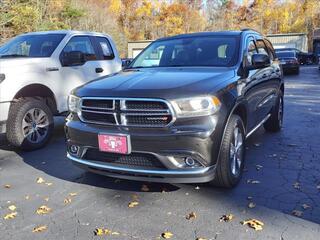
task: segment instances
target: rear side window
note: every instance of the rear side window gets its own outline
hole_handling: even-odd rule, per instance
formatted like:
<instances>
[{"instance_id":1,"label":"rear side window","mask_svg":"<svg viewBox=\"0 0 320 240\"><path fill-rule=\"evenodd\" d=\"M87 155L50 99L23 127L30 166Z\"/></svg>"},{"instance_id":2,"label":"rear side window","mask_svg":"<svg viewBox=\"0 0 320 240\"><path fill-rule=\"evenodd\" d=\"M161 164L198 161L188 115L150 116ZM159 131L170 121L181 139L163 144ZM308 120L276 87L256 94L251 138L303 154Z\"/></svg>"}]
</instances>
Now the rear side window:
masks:
<instances>
[{"instance_id":1,"label":"rear side window","mask_svg":"<svg viewBox=\"0 0 320 240\"><path fill-rule=\"evenodd\" d=\"M103 37L96 37L96 39L98 46L101 50L103 59L106 60L112 59L114 58L114 54L110 43L107 38Z\"/></svg>"},{"instance_id":2,"label":"rear side window","mask_svg":"<svg viewBox=\"0 0 320 240\"><path fill-rule=\"evenodd\" d=\"M92 43L89 37L87 36L78 36L71 38L71 39L67 44L63 50L63 53L71 52L76 51L81 52L83 53L85 57L85 61L88 61L97 60L97 55L94 50Z\"/></svg>"}]
</instances>

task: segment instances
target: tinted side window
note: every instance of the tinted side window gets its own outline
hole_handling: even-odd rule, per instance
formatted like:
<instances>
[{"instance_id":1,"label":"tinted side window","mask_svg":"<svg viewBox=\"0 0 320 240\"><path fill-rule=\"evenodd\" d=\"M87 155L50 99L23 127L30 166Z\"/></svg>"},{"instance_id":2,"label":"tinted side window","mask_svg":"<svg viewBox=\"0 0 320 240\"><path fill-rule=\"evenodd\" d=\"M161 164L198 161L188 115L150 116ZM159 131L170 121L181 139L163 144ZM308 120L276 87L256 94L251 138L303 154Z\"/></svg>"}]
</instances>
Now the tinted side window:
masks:
<instances>
[{"instance_id":1,"label":"tinted side window","mask_svg":"<svg viewBox=\"0 0 320 240\"><path fill-rule=\"evenodd\" d=\"M67 44L63 50L63 54L64 53L75 51L78 51L83 53L85 58L85 61L96 60L97 60L97 56L95 52L92 44L89 37L85 36L75 36L77 37L73 37Z\"/></svg>"},{"instance_id":2,"label":"tinted side window","mask_svg":"<svg viewBox=\"0 0 320 240\"><path fill-rule=\"evenodd\" d=\"M259 53L262 54L269 55L268 50L263 40L257 40L256 42L258 50Z\"/></svg>"},{"instance_id":3,"label":"tinted side window","mask_svg":"<svg viewBox=\"0 0 320 240\"><path fill-rule=\"evenodd\" d=\"M110 43L107 38L103 37L96 37L96 39L98 46L101 50L103 59L105 60L112 59L114 58L114 54Z\"/></svg>"},{"instance_id":4,"label":"tinted side window","mask_svg":"<svg viewBox=\"0 0 320 240\"><path fill-rule=\"evenodd\" d=\"M252 63L252 55L258 53L256 47L255 42L252 40L250 40L248 44L247 51L247 60L250 66Z\"/></svg>"},{"instance_id":5,"label":"tinted side window","mask_svg":"<svg viewBox=\"0 0 320 240\"><path fill-rule=\"evenodd\" d=\"M274 60L276 57L276 55L273 47L271 43L267 40L265 40L265 43L268 49L271 60Z\"/></svg>"}]
</instances>

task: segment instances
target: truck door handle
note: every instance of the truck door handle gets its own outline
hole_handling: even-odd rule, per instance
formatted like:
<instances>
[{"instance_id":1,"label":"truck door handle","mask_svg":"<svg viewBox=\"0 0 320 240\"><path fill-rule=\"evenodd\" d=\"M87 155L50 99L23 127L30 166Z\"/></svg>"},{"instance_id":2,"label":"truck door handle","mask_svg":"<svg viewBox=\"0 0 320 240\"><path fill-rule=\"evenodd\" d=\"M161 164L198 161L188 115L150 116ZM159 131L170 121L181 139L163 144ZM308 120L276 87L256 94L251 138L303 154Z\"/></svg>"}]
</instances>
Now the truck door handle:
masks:
<instances>
[{"instance_id":1,"label":"truck door handle","mask_svg":"<svg viewBox=\"0 0 320 240\"><path fill-rule=\"evenodd\" d=\"M96 68L95 71L97 73L102 73L104 71L103 68Z\"/></svg>"}]
</instances>

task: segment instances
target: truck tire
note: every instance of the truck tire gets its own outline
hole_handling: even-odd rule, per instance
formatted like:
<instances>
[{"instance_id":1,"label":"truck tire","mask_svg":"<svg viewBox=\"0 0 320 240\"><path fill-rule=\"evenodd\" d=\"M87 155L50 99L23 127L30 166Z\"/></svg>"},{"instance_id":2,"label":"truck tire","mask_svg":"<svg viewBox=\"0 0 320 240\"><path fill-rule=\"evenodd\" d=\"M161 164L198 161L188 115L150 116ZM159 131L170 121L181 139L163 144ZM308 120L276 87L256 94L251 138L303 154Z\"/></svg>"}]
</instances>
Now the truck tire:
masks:
<instances>
[{"instance_id":1,"label":"truck tire","mask_svg":"<svg viewBox=\"0 0 320 240\"><path fill-rule=\"evenodd\" d=\"M27 97L18 99L18 101L13 103L10 108L9 115L7 123L7 138L9 142L14 146L22 149L28 151L38 149L46 145L50 138L52 134L54 125L53 115L50 109L42 98L35 98Z\"/></svg>"},{"instance_id":2,"label":"truck tire","mask_svg":"<svg viewBox=\"0 0 320 240\"><path fill-rule=\"evenodd\" d=\"M211 184L218 187L231 188L237 185L241 178L243 170L245 154L245 134L244 125L242 120L240 116L232 114L227 124L225 132L222 141L219 155L216 168L215 177L212 181Z\"/></svg>"},{"instance_id":3,"label":"truck tire","mask_svg":"<svg viewBox=\"0 0 320 240\"><path fill-rule=\"evenodd\" d=\"M275 106L273 107L271 111L271 115L268 120L264 123L264 127L266 131L271 132L277 132L281 130L283 123L283 113L284 109L283 102L283 94L281 93L277 98Z\"/></svg>"}]
</instances>

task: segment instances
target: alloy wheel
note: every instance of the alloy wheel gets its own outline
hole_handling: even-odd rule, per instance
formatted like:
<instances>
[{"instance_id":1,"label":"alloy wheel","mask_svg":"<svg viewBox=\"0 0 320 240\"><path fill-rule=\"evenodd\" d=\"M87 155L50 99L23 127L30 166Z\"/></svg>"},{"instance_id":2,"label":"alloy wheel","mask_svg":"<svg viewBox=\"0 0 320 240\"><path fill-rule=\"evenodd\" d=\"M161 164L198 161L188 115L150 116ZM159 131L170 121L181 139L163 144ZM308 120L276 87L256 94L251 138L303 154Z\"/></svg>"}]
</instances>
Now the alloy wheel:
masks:
<instances>
[{"instance_id":1,"label":"alloy wheel","mask_svg":"<svg viewBox=\"0 0 320 240\"><path fill-rule=\"evenodd\" d=\"M243 134L239 127L240 126L236 126L233 132L233 136L232 140L230 144L230 161L231 165L230 166L231 168L231 172L234 176L238 176L241 172L241 167L243 159Z\"/></svg>"},{"instance_id":2,"label":"alloy wheel","mask_svg":"<svg viewBox=\"0 0 320 240\"><path fill-rule=\"evenodd\" d=\"M22 122L22 129L24 137L28 139L29 142L34 143L39 143L43 140L44 140L48 133L49 127L49 120L47 115L42 109L36 108L31 108L24 116Z\"/></svg>"}]
</instances>

